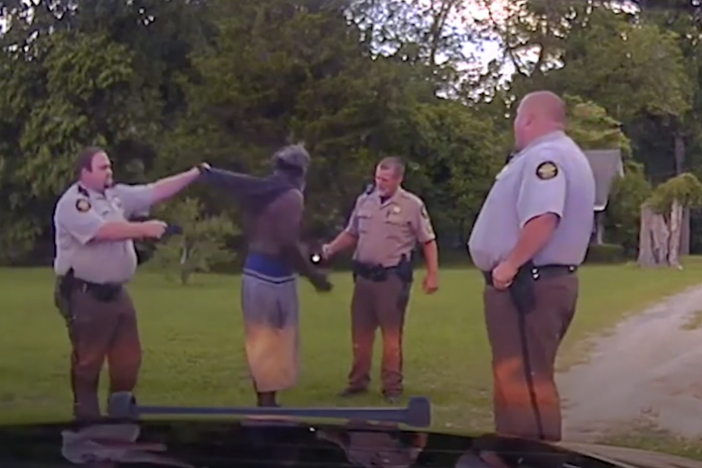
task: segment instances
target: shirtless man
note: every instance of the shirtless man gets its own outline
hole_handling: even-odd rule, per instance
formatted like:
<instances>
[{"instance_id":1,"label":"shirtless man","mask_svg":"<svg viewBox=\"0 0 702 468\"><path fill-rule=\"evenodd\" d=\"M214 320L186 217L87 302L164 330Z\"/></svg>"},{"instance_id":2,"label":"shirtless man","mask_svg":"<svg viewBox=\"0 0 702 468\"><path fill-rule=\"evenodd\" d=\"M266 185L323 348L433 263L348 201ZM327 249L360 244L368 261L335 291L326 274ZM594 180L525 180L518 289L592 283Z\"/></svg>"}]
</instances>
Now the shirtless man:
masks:
<instances>
[{"instance_id":1,"label":"shirtless man","mask_svg":"<svg viewBox=\"0 0 702 468\"><path fill-rule=\"evenodd\" d=\"M247 359L257 396L258 406L278 406L276 396L278 392L291 388L297 381L299 365L299 305L296 273L306 276L319 292L329 292L332 287L325 275L312 264L299 242L300 230L304 206L303 192L310 156L302 146L292 145L281 149L273 155L274 172L269 177L259 178L214 168L205 168L204 180L220 186L228 192L234 194L244 211L244 230L248 244L248 253L244 265L241 297L245 326Z\"/></svg>"}]
</instances>

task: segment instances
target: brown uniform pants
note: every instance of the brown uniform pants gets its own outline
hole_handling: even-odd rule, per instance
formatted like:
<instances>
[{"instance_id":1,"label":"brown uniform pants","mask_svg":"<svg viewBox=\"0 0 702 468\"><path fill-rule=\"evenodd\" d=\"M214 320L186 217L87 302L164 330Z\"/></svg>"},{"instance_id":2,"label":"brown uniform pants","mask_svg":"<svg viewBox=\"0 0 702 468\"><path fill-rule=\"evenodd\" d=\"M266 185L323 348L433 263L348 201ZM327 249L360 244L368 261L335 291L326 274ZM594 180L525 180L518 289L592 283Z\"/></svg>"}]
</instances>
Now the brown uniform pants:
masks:
<instances>
[{"instance_id":1,"label":"brown uniform pants","mask_svg":"<svg viewBox=\"0 0 702 468\"><path fill-rule=\"evenodd\" d=\"M555 364L557 352L574 316L578 294L579 282L575 273L551 277L542 277L535 282L536 307L523 318L524 329L521 333L519 316L508 291L500 291L488 285L484 292L485 317L489 340L492 350L494 413L496 432L502 435L560 441L562 426L559 394L555 382ZM528 356L524 356L523 347L525 341ZM532 376L532 386L527 378L529 371Z\"/></svg>"},{"instance_id":2,"label":"brown uniform pants","mask_svg":"<svg viewBox=\"0 0 702 468\"><path fill-rule=\"evenodd\" d=\"M132 392L137 383L142 354L135 309L131 299L126 290L122 289L118 296L110 302L100 301L87 292L79 290L73 291L70 307L71 317L67 319L68 332L72 347L71 362L71 382L74 400L74 416L79 419L92 419L101 415L98 397L99 378L106 358L108 363L110 380L110 393L121 392Z\"/></svg>"},{"instance_id":3,"label":"brown uniform pants","mask_svg":"<svg viewBox=\"0 0 702 468\"><path fill-rule=\"evenodd\" d=\"M383 351L381 376L383 393L387 395L395 395L402 392L402 364L402 348L403 328L405 319L406 305L398 303L404 286L396 275L390 275L386 280L376 282L357 276L352 299L351 310L353 352L353 364L349 377L349 388L355 390L365 389L369 386L374 341L377 328L380 327L383 340Z\"/></svg>"}]
</instances>

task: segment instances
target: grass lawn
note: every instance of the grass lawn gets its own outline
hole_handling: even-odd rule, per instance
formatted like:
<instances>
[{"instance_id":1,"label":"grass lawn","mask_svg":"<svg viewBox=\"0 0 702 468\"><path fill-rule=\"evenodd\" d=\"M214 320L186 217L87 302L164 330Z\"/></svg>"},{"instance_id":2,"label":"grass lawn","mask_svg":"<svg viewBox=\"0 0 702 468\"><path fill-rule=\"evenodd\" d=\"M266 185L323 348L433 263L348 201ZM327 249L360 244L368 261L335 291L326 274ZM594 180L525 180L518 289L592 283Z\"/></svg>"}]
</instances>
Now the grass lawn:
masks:
<instances>
[{"instance_id":1,"label":"grass lawn","mask_svg":"<svg viewBox=\"0 0 702 468\"><path fill-rule=\"evenodd\" d=\"M243 354L237 277L228 276L198 276L188 288L170 283L157 274L141 272L130 289L139 310L145 357L138 395L143 403L168 404L246 405L254 403ZM436 430L491 430L491 378L489 353L483 324L481 300L482 277L467 268L442 271L440 292L431 298L423 295L416 284L407 323L405 345L406 394L429 396L433 403ZM3 350L0 360L0 423L68 417L69 413L68 346L64 326L52 303L53 274L47 269L0 269ZM281 396L285 405L382 405L377 391L352 402L341 401L334 395L344 387L350 363L349 301L352 285L349 274L339 274L334 279L337 288L329 295L316 295L308 283L301 281L303 357L303 370L299 387ZM636 311L663 297L702 282L702 258L687 258L684 270L640 270L634 266L590 266L582 269L580 306L562 356L567 361L580 358L582 339L617 323L624 314ZM378 368L374 367L375 390Z\"/></svg>"}]
</instances>

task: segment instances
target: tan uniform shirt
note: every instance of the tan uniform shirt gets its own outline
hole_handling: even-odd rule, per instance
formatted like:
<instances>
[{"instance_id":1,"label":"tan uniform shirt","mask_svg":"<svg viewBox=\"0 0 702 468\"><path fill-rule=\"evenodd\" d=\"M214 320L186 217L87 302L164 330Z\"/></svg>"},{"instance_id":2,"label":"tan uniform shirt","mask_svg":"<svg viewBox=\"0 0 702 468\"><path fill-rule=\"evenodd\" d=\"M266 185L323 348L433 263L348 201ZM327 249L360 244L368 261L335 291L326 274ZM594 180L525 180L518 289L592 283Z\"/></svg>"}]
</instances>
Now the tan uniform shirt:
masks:
<instances>
[{"instance_id":1,"label":"tan uniform shirt","mask_svg":"<svg viewBox=\"0 0 702 468\"><path fill-rule=\"evenodd\" d=\"M397 265L401 260L403 255L409 255L418 242L423 244L435 240L436 236L429 216L423 201L417 196L401 188L385 202L381 202L380 196L377 191L362 195L358 198L346 229L348 233L358 238L354 259L360 262L374 264L380 264L387 268Z\"/></svg>"},{"instance_id":2,"label":"tan uniform shirt","mask_svg":"<svg viewBox=\"0 0 702 468\"><path fill-rule=\"evenodd\" d=\"M133 277L137 266L137 257L132 240L116 241L95 241L94 236L105 223L111 221L124 221L134 216L147 214L153 202L154 194L153 185L132 185L118 184L108 190L103 194L89 190L76 183L71 186L60 198L55 206L54 219L56 254L54 262L54 269L57 274L63 275L72 267L77 278L96 283L126 283Z\"/></svg>"}]
</instances>

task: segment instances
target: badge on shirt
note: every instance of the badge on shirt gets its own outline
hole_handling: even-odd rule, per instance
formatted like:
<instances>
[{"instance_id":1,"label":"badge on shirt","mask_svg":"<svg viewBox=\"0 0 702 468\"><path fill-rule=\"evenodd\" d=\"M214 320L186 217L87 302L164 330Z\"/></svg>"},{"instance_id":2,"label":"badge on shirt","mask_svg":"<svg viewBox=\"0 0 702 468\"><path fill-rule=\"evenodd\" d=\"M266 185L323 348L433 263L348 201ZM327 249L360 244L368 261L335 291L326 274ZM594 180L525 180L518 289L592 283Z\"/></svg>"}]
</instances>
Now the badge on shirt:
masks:
<instances>
[{"instance_id":1,"label":"badge on shirt","mask_svg":"<svg viewBox=\"0 0 702 468\"><path fill-rule=\"evenodd\" d=\"M79 212L83 213L88 211L91 209L91 205L89 201L86 199L82 198L77 200L75 206L78 212Z\"/></svg>"},{"instance_id":2,"label":"badge on shirt","mask_svg":"<svg viewBox=\"0 0 702 468\"><path fill-rule=\"evenodd\" d=\"M390 210L386 212L386 219L391 222L400 222L402 218L401 219L400 212L401 214L401 210L400 206L394 205Z\"/></svg>"},{"instance_id":3,"label":"badge on shirt","mask_svg":"<svg viewBox=\"0 0 702 468\"><path fill-rule=\"evenodd\" d=\"M548 180L552 179L558 175L558 169L554 162L547 161L542 163L537 167L536 172L537 177L542 180Z\"/></svg>"}]
</instances>

